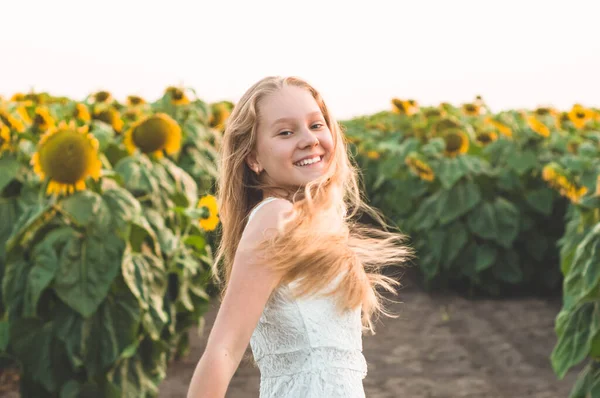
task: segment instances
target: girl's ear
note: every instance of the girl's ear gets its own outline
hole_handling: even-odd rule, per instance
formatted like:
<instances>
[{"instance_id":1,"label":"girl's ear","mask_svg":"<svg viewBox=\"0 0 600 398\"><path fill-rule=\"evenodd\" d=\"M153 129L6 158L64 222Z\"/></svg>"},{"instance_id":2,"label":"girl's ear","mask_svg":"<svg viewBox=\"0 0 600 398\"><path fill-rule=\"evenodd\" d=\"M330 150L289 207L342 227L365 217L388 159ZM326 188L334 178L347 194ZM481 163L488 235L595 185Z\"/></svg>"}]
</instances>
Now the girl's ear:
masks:
<instances>
[{"instance_id":1,"label":"girl's ear","mask_svg":"<svg viewBox=\"0 0 600 398\"><path fill-rule=\"evenodd\" d=\"M257 157L254 151L252 153L247 156L245 160L248 167L252 170L258 175L262 170L257 159Z\"/></svg>"}]
</instances>

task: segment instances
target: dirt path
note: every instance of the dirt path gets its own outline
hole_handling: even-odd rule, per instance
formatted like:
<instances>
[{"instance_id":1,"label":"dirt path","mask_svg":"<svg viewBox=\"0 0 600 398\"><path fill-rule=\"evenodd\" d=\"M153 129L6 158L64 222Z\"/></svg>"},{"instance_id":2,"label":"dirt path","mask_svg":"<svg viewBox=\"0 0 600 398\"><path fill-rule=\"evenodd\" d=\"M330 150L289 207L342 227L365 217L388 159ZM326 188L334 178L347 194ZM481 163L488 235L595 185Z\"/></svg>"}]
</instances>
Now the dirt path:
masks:
<instances>
[{"instance_id":1,"label":"dirt path","mask_svg":"<svg viewBox=\"0 0 600 398\"><path fill-rule=\"evenodd\" d=\"M395 319L383 318L378 323L376 336L365 335L363 341L369 372L364 381L367 398L423 398L427 397L518 398L524 397L547 398L566 398L577 374L573 371L558 382L551 369L548 359L555 343L554 319L560 308L560 300L531 299L470 301L453 294L430 295L406 282L405 287L395 300L403 303L390 304L390 309L401 316ZM169 366L167 378L161 386L160 398L174 398L185 397L191 376L205 345L207 336L218 309L216 302L207 316L204 336L192 339L190 356ZM231 382L227 398L258 398L259 372L248 362L243 362Z\"/></svg>"}]
</instances>

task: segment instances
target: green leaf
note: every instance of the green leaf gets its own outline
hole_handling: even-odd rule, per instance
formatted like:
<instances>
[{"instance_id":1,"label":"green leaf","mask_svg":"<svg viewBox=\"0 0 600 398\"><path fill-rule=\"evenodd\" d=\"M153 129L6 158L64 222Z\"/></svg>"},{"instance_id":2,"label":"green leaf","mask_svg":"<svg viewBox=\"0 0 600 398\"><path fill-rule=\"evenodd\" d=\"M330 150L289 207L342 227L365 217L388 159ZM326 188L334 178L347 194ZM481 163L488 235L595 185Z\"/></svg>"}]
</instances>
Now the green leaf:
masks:
<instances>
[{"instance_id":1,"label":"green leaf","mask_svg":"<svg viewBox=\"0 0 600 398\"><path fill-rule=\"evenodd\" d=\"M114 279L120 270L125 244L118 236L112 234L100 235L89 234L80 236L76 239L69 240L60 253L60 265L55 278L54 287L56 293L62 300L86 318L94 313L105 298Z\"/></svg>"},{"instance_id":2,"label":"green leaf","mask_svg":"<svg viewBox=\"0 0 600 398\"><path fill-rule=\"evenodd\" d=\"M38 302L43 292L49 285L53 279L59 267L59 254L67 243L73 239L77 239L77 235L75 231L67 226L50 231L43 240L38 243L34 248L31 254L31 262L33 265L29 274L25 293L24 310L23 315L26 317L33 317L37 316L37 308Z\"/></svg>"},{"instance_id":3,"label":"green leaf","mask_svg":"<svg viewBox=\"0 0 600 398\"><path fill-rule=\"evenodd\" d=\"M69 196L60 202L60 206L65 212L69 214L78 225L86 228L91 227L97 230L107 231L110 225L111 217L110 210L100 195L90 191L84 190Z\"/></svg>"},{"instance_id":4,"label":"green leaf","mask_svg":"<svg viewBox=\"0 0 600 398\"><path fill-rule=\"evenodd\" d=\"M15 225L19 216L19 212L17 199L8 199L0 198L0 220L2 220L0 223L0 264L2 264L5 253L5 245L12 233Z\"/></svg>"},{"instance_id":5,"label":"green leaf","mask_svg":"<svg viewBox=\"0 0 600 398\"><path fill-rule=\"evenodd\" d=\"M20 165L16 157L3 154L5 155L0 156L0 194L8 184L17 176L19 169Z\"/></svg>"},{"instance_id":6,"label":"green leaf","mask_svg":"<svg viewBox=\"0 0 600 398\"><path fill-rule=\"evenodd\" d=\"M525 193L525 198L528 204L535 210L544 215L549 216L552 214L553 202L555 195L554 191L548 188L539 188L541 189L532 190Z\"/></svg>"},{"instance_id":7,"label":"green leaf","mask_svg":"<svg viewBox=\"0 0 600 398\"><path fill-rule=\"evenodd\" d=\"M508 166L514 170L517 174L522 175L528 171L538 165L537 157L535 152L531 150L524 150L523 152L511 151L508 157L507 162Z\"/></svg>"},{"instance_id":8,"label":"green leaf","mask_svg":"<svg viewBox=\"0 0 600 398\"><path fill-rule=\"evenodd\" d=\"M415 231L419 231L428 230L434 226L436 222L436 211L438 204L440 193L440 191L422 201L420 205L417 210L410 219L408 224L410 229L414 229Z\"/></svg>"},{"instance_id":9,"label":"green leaf","mask_svg":"<svg viewBox=\"0 0 600 398\"><path fill-rule=\"evenodd\" d=\"M158 340L162 329L168 320L164 307L163 299L167 289L167 277L163 262L157 257L147 253L134 253L128 248L123 258L122 272L125 282L138 301L139 305L143 311L142 322L144 326L154 340Z\"/></svg>"},{"instance_id":10,"label":"green leaf","mask_svg":"<svg viewBox=\"0 0 600 398\"><path fill-rule=\"evenodd\" d=\"M593 290L596 290L600 281L600 250L598 249L600 245L600 241L596 240L591 246L589 256L585 262L583 266L582 274L583 280L585 284L586 292L589 292Z\"/></svg>"},{"instance_id":11,"label":"green leaf","mask_svg":"<svg viewBox=\"0 0 600 398\"><path fill-rule=\"evenodd\" d=\"M51 351L52 343L52 321L44 324L38 319L19 319L11 323L10 340L12 349L19 360L23 364L24 372L35 381L41 383L45 389L51 392L56 391L58 387L56 376L56 370L57 363L53 363L53 356Z\"/></svg>"},{"instance_id":12,"label":"green leaf","mask_svg":"<svg viewBox=\"0 0 600 398\"><path fill-rule=\"evenodd\" d=\"M84 355L86 367L91 377L100 376L115 363L123 351L136 342L141 316L139 306L135 296L126 288L116 295L110 294L102 304L95 315L85 322L83 326Z\"/></svg>"},{"instance_id":13,"label":"green leaf","mask_svg":"<svg viewBox=\"0 0 600 398\"><path fill-rule=\"evenodd\" d=\"M482 198L479 188L473 181L464 181L457 184L449 191L442 191L441 195L437 204L437 213L439 221L442 225L447 224L467 213L472 209L479 204Z\"/></svg>"},{"instance_id":14,"label":"green leaf","mask_svg":"<svg viewBox=\"0 0 600 398\"><path fill-rule=\"evenodd\" d=\"M116 366L108 372L108 379L114 386L118 388L120 397L154 397L158 395L160 382L164 379L166 370L166 357L164 354L165 348L161 348L161 342L159 341L150 346L140 347L137 354L133 357L120 360ZM167 348L169 347L164 343Z\"/></svg>"},{"instance_id":15,"label":"green leaf","mask_svg":"<svg viewBox=\"0 0 600 398\"><path fill-rule=\"evenodd\" d=\"M11 320L15 318L21 317L23 309L25 296L25 291L27 283L27 277L30 269L29 265L22 256L13 256L13 258L7 260L2 281L2 292L3 296L2 300L5 307Z\"/></svg>"},{"instance_id":16,"label":"green leaf","mask_svg":"<svg viewBox=\"0 0 600 398\"><path fill-rule=\"evenodd\" d=\"M458 158L449 158L451 159L446 159L437 167L435 171L442 185L446 189L450 189L458 181L468 173L468 169L464 163Z\"/></svg>"},{"instance_id":17,"label":"green leaf","mask_svg":"<svg viewBox=\"0 0 600 398\"><path fill-rule=\"evenodd\" d=\"M467 229L462 222L456 221L447 228L445 233L446 233L444 245L444 251L443 260L446 268L449 268L458 255L469 241L469 235Z\"/></svg>"},{"instance_id":18,"label":"green leaf","mask_svg":"<svg viewBox=\"0 0 600 398\"><path fill-rule=\"evenodd\" d=\"M482 238L493 240L506 248L510 248L518 235L519 229L519 218L520 214L518 208L503 198L497 197L493 203L485 202L480 205L472 212L468 215L467 222L472 232Z\"/></svg>"},{"instance_id":19,"label":"green leaf","mask_svg":"<svg viewBox=\"0 0 600 398\"><path fill-rule=\"evenodd\" d=\"M4 352L8 346L10 333L9 334L10 325L8 321L0 321L0 352Z\"/></svg>"},{"instance_id":20,"label":"green leaf","mask_svg":"<svg viewBox=\"0 0 600 398\"><path fill-rule=\"evenodd\" d=\"M574 311L566 310L561 310L557 318L556 324L556 328L558 336L558 341L551 355L551 360L552 366L559 379L562 379L568 370L583 360L587 355L590 349L591 343L591 338L597 328L597 323L592 329L592 320L594 312L594 304L587 303L580 306Z\"/></svg>"},{"instance_id":21,"label":"green leaf","mask_svg":"<svg viewBox=\"0 0 600 398\"><path fill-rule=\"evenodd\" d=\"M486 243L478 245L476 249L475 266L476 272L481 272L490 267L494 264L497 258L498 254L498 250L492 245Z\"/></svg>"},{"instance_id":22,"label":"green leaf","mask_svg":"<svg viewBox=\"0 0 600 398\"><path fill-rule=\"evenodd\" d=\"M497 261L492 268L493 275L500 280L512 284L516 284L522 281L523 275L519 262L519 257L517 253L511 250L500 253Z\"/></svg>"}]
</instances>

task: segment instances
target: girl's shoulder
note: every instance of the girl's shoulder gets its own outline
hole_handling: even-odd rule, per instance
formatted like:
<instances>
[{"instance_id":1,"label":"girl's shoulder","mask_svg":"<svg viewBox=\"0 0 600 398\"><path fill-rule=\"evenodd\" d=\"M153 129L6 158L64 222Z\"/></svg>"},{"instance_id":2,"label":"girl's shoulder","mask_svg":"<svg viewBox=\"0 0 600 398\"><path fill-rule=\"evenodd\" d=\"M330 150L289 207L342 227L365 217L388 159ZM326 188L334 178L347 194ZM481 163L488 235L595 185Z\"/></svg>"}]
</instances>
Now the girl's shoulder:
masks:
<instances>
[{"instance_id":1,"label":"girl's shoulder","mask_svg":"<svg viewBox=\"0 0 600 398\"><path fill-rule=\"evenodd\" d=\"M267 197L257 204L251 211L248 217L247 224L253 219L260 209L269 204L270 203L274 203L266 207L271 211L267 212L265 208L265 213L271 214L274 213L278 217L280 213L291 210L293 207L292 203L285 199L278 198L274 197Z\"/></svg>"}]
</instances>

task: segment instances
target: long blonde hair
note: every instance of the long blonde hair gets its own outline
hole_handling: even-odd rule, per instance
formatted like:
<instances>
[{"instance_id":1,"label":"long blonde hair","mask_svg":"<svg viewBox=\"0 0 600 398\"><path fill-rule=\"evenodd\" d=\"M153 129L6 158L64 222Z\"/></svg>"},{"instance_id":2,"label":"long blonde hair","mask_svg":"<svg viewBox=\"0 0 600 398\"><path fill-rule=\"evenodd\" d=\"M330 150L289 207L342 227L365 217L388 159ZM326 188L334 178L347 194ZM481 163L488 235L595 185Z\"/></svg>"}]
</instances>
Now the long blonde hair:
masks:
<instances>
[{"instance_id":1,"label":"long blonde hair","mask_svg":"<svg viewBox=\"0 0 600 398\"><path fill-rule=\"evenodd\" d=\"M281 222L278 235L260 247L268 252L269 266L282 275L281 284L297 281L298 285L294 292L297 297L317 294L338 276L344 274L336 288L326 295L336 295L339 310L351 309L362 305L362 321L364 327L374 333L372 316L380 313L391 316L383 307L379 287L391 292L400 282L379 273L383 266L403 264L412 257L412 250L403 245L405 237L399 233L390 232L380 213L366 204L360 193L357 170L351 162L341 127L332 116L318 91L305 81L296 77L266 77L250 87L235 106L227 121L220 149L220 163L217 195L221 220L222 235L213 266L213 272L217 280L222 282L222 295L227 288L236 251L249 215L253 207L262 200L262 190L280 188L268 185L249 168L246 162L256 143L261 99L279 90L285 85L300 87L309 91L317 103L332 134L334 147L332 159L323 176L284 196L294 204L292 214ZM356 220L361 213L366 213L382 227L376 228L360 223Z\"/></svg>"}]
</instances>

